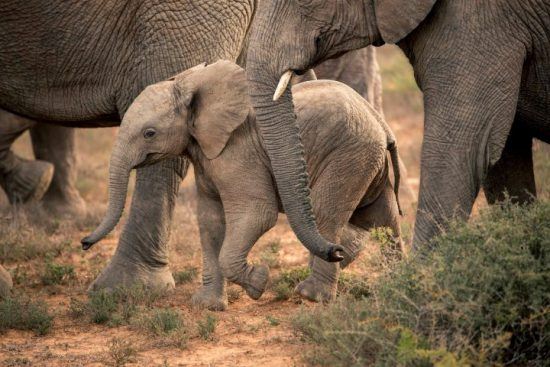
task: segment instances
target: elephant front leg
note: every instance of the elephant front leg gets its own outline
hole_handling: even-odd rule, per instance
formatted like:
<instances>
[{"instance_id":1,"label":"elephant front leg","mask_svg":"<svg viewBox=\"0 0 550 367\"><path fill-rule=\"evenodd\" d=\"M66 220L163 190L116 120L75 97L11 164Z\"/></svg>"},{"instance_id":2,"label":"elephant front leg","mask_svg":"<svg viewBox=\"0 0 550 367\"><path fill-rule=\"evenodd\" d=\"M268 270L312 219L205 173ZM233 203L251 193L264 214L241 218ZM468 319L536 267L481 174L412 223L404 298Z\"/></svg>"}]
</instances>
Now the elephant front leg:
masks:
<instances>
[{"instance_id":1,"label":"elephant front leg","mask_svg":"<svg viewBox=\"0 0 550 367\"><path fill-rule=\"evenodd\" d=\"M247 259L248 254L252 247L263 234L275 225L277 217L277 210L276 206L266 205L245 200L245 202L249 202L255 206L245 208L241 208L236 210L229 205L231 211L226 213L226 233L225 238L219 258L221 269L224 276L230 281L243 287L247 294L253 299L259 299L266 289L269 278L269 268L265 265L252 265L248 264Z\"/></svg>"},{"instance_id":2,"label":"elephant front leg","mask_svg":"<svg viewBox=\"0 0 550 367\"><path fill-rule=\"evenodd\" d=\"M6 271L2 265L0 265L0 300L8 296L13 285L13 283L10 275L7 270Z\"/></svg>"},{"instance_id":3,"label":"elephant front leg","mask_svg":"<svg viewBox=\"0 0 550 367\"><path fill-rule=\"evenodd\" d=\"M181 158L174 158L161 161L153 165L138 169L136 177L136 184L128 220L120 237L118 246L114 255L110 262L90 287L90 291L103 288L112 289L122 286L129 286L136 283L141 283L151 288L164 290L174 288L175 282L168 266L168 242L170 234L172 217L180 182L185 175L188 165L187 159Z\"/></svg>"},{"instance_id":4,"label":"elephant front leg","mask_svg":"<svg viewBox=\"0 0 550 367\"><path fill-rule=\"evenodd\" d=\"M497 162L503 150L515 116L524 59L524 48L507 40L498 49L499 41L494 40L493 44L481 49L468 47L468 54L458 54L452 58L434 58L430 70L432 74L422 76L425 102L425 115L424 141L422 147L420 189L413 244L414 249L427 245L432 238L448 227L450 219L468 219L480 188L486 177L489 168ZM418 75L426 71L420 71L415 67Z\"/></svg>"},{"instance_id":5,"label":"elephant front leg","mask_svg":"<svg viewBox=\"0 0 550 367\"><path fill-rule=\"evenodd\" d=\"M207 308L212 311L224 311L227 307L227 299L225 285L225 280L222 273L218 259L224 239L225 227L225 221L223 207L219 200L208 196L199 190L197 212L201 243L203 264L202 275L202 286L193 296L192 301L195 306Z\"/></svg>"},{"instance_id":6,"label":"elephant front leg","mask_svg":"<svg viewBox=\"0 0 550 367\"><path fill-rule=\"evenodd\" d=\"M55 215L68 217L81 216L86 213L86 206L84 201L76 188L77 172L77 161L75 145L75 130L71 128L41 123L34 126L31 130L31 135L33 147L36 158L44 161L51 162L54 166L54 173L52 182L43 199L45 208Z\"/></svg>"}]
</instances>

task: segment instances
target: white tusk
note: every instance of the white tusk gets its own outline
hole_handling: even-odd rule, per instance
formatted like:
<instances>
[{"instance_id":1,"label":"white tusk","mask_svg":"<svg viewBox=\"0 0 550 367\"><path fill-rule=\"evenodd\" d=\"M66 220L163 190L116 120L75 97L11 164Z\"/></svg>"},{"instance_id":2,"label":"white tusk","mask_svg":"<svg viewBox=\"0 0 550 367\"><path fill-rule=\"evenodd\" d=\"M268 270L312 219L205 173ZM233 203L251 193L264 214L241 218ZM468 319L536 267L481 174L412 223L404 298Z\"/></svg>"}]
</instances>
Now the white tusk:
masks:
<instances>
[{"instance_id":1,"label":"white tusk","mask_svg":"<svg viewBox=\"0 0 550 367\"><path fill-rule=\"evenodd\" d=\"M291 70L287 70L281 77L273 97L273 101L277 101L284 93L293 75L293 71Z\"/></svg>"}]
</instances>

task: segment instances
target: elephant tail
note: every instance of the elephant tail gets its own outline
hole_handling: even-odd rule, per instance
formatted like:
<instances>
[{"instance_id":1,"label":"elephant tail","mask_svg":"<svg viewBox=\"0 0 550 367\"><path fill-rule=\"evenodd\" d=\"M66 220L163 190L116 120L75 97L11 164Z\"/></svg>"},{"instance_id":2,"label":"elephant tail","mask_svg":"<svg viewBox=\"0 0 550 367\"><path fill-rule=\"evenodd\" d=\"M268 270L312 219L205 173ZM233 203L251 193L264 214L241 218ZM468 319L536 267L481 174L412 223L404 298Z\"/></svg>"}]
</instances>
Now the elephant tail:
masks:
<instances>
[{"instance_id":1,"label":"elephant tail","mask_svg":"<svg viewBox=\"0 0 550 367\"><path fill-rule=\"evenodd\" d=\"M392 134L388 136L388 141L387 148L390 153L391 162L394 174L394 191L399 213L399 215L403 216L403 213L399 198L399 189L401 176L400 173L399 160L399 156L397 146L395 139Z\"/></svg>"}]
</instances>

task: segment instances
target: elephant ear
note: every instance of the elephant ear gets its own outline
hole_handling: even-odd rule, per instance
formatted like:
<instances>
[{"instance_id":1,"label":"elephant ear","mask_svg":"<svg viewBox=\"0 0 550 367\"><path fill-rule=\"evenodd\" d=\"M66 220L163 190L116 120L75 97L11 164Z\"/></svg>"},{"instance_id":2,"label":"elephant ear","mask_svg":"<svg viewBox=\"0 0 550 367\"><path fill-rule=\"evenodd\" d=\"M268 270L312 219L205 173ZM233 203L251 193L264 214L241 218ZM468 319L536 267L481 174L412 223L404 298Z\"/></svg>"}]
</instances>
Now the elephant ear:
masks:
<instances>
[{"instance_id":1,"label":"elephant ear","mask_svg":"<svg viewBox=\"0 0 550 367\"><path fill-rule=\"evenodd\" d=\"M377 0L375 10L376 14L377 24L383 39L386 43L395 43L401 40L416 28L427 16L433 7L437 0Z\"/></svg>"},{"instance_id":2,"label":"elephant ear","mask_svg":"<svg viewBox=\"0 0 550 367\"><path fill-rule=\"evenodd\" d=\"M229 61L219 61L206 67L198 69L191 73L183 73L181 77L176 78L177 89L184 91L184 102L187 106L189 115L188 121L191 134L195 138L208 159L214 159L223 151L233 131L245 121L249 113L250 106L244 69Z\"/></svg>"}]
</instances>

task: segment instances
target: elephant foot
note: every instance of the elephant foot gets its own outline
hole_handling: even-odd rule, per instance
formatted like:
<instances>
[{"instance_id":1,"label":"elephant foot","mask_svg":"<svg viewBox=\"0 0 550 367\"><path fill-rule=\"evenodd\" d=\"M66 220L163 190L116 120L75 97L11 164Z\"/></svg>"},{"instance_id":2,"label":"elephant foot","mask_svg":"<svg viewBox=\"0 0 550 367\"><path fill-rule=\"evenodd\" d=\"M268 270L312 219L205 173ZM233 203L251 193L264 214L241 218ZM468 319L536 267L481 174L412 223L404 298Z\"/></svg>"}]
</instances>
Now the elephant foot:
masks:
<instances>
[{"instance_id":1,"label":"elephant foot","mask_svg":"<svg viewBox=\"0 0 550 367\"><path fill-rule=\"evenodd\" d=\"M228 303L226 295L220 295L218 291L209 287L202 286L192 297L192 302L193 306L202 309L207 309L211 311L223 311L227 309Z\"/></svg>"},{"instance_id":2,"label":"elephant foot","mask_svg":"<svg viewBox=\"0 0 550 367\"><path fill-rule=\"evenodd\" d=\"M337 286L335 282L335 284L323 282L319 280L314 278L313 276L310 276L298 284L295 289L295 293L308 300L315 302L329 302L333 300L336 296L336 290Z\"/></svg>"},{"instance_id":3,"label":"elephant foot","mask_svg":"<svg viewBox=\"0 0 550 367\"><path fill-rule=\"evenodd\" d=\"M156 292L164 292L175 288L175 283L171 272L168 266L156 268L152 268L139 264L131 263L125 260L120 261L116 253L112 260L89 287L87 291L91 292L104 289L109 290L113 290L124 287L130 287L136 284L140 284Z\"/></svg>"},{"instance_id":4,"label":"elephant foot","mask_svg":"<svg viewBox=\"0 0 550 367\"><path fill-rule=\"evenodd\" d=\"M255 300L258 300L266 290L269 279L269 268L263 264L258 266L251 266L248 272L246 281L244 282L243 287L249 297Z\"/></svg>"},{"instance_id":5,"label":"elephant foot","mask_svg":"<svg viewBox=\"0 0 550 367\"><path fill-rule=\"evenodd\" d=\"M20 203L25 203L34 200L41 200L48 189L53 177L54 167L51 163L38 160L32 161L13 156L14 160L14 168L0 177L0 184L4 190L11 204Z\"/></svg>"},{"instance_id":6,"label":"elephant foot","mask_svg":"<svg viewBox=\"0 0 550 367\"><path fill-rule=\"evenodd\" d=\"M82 218L86 216L87 212L86 203L76 191L75 193L60 195L51 195L47 194L44 196L43 205L47 212L59 218Z\"/></svg>"},{"instance_id":7,"label":"elephant foot","mask_svg":"<svg viewBox=\"0 0 550 367\"><path fill-rule=\"evenodd\" d=\"M7 270L5 269L0 265L0 299L4 298L8 296L13 285L11 277Z\"/></svg>"}]
</instances>

